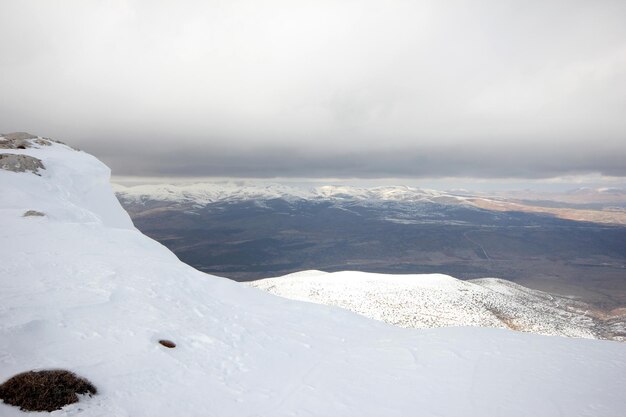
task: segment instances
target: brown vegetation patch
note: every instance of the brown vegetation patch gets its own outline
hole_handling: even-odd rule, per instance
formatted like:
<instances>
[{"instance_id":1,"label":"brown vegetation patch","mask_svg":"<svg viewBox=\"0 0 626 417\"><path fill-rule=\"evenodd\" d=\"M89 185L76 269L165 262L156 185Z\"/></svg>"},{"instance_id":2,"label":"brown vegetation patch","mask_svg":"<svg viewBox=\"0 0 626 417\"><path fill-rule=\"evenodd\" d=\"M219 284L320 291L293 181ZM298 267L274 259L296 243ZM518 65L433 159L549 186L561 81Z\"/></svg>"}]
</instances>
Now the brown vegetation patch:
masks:
<instances>
[{"instance_id":1,"label":"brown vegetation patch","mask_svg":"<svg viewBox=\"0 0 626 417\"><path fill-rule=\"evenodd\" d=\"M511 330L517 331L528 332L529 330L518 324L512 318L507 316L502 312L496 309L489 306L484 307L490 312L507 328Z\"/></svg>"},{"instance_id":2,"label":"brown vegetation patch","mask_svg":"<svg viewBox=\"0 0 626 417\"><path fill-rule=\"evenodd\" d=\"M586 222L592 222L606 224L618 224L622 225L626 224L626 212L622 208L600 209L559 208L539 206L534 206L530 202L524 204L515 202L500 200L492 200L480 198L473 198L466 200L471 204L479 208L495 211L510 212L521 212L551 215L555 217L567 220Z\"/></svg>"},{"instance_id":3,"label":"brown vegetation patch","mask_svg":"<svg viewBox=\"0 0 626 417\"><path fill-rule=\"evenodd\" d=\"M60 409L64 406L80 401L77 394L97 394L97 389L89 381L65 370L43 370L41 371L28 371L14 376L0 386L0 397L5 403L16 406L25 411L52 411Z\"/></svg>"}]
</instances>

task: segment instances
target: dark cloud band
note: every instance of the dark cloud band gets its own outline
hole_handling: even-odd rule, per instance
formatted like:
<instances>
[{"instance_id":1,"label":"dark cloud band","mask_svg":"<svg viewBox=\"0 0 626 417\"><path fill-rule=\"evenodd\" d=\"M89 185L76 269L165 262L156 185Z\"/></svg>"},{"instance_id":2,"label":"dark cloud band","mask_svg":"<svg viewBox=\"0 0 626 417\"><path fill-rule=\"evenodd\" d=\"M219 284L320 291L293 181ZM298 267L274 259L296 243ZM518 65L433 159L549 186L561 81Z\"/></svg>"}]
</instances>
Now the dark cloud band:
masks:
<instances>
[{"instance_id":1,"label":"dark cloud band","mask_svg":"<svg viewBox=\"0 0 626 417\"><path fill-rule=\"evenodd\" d=\"M517 178L540 179L568 175L596 173L612 176L626 176L626 152L619 149L606 149L581 156L581 147L564 148L560 146L520 147L503 149L482 147L472 144L434 148L430 147L381 150L358 149L347 152L322 152L318 150L288 147L277 147L232 150L224 147L195 145L161 149L131 144L112 148L105 143L99 145L91 142L86 150L93 152L110 165L116 175L187 177L217 176L236 177L315 177L319 178L330 177L349 178L430 177Z\"/></svg>"}]
</instances>

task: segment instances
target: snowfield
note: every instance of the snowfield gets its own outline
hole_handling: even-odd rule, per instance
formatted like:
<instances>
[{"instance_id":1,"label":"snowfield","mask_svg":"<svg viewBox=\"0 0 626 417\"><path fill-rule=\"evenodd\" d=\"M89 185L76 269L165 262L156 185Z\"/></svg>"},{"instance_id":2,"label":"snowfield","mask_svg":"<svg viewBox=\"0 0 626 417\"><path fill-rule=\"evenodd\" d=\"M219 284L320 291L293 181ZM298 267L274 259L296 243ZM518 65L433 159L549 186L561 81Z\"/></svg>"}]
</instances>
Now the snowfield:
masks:
<instances>
[{"instance_id":1,"label":"snowfield","mask_svg":"<svg viewBox=\"0 0 626 417\"><path fill-rule=\"evenodd\" d=\"M419 330L399 328L334 307L288 300L222 278L206 275L180 262L169 250L137 231L109 188L109 169L90 155L55 143L23 149L0 149L0 153L29 155L41 160L45 168L37 173L0 170L0 381L29 369L66 368L93 381L100 393L51 414L55 416L149 417L194 416L236 417L257 416L381 417L434 416L458 417L521 416L569 416L620 417L626 415L626 343L544 336L503 330L469 327ZM0 403L0 417L29 415ZM156 342L162 338L173 340L178 347L169 350ZM22 217L29 209L46 215Z\"/></svg>"},{"instance_id":2,"label":"snowfield","mask_svg":"<svg viewBox=\"0 0 626 417\"><path fill-rule=\"evenodd\" d=\"M273 294L292 299L336 306L344 308L374 319L403 327L420 328L459 326L475 326L504 328L550 335L590 338L612 338L610 326L592 314L591 307L584 303L524 287L503 279L487 278L464 281L441 274L393 275L348 271L332 273L317 271L305 271L275 278L270 278L249 282L251 286L263 289ZM615 340L624 340L620 335Z\"/></svg>"}]
</instances>

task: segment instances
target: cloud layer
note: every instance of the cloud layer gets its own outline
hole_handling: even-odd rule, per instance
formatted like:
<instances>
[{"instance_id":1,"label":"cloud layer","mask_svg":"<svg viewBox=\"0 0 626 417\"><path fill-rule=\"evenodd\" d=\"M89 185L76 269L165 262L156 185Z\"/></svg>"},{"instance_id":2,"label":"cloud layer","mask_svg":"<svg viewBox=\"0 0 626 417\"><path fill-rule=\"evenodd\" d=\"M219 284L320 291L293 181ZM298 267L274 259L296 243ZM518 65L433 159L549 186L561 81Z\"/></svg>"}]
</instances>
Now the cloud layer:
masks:
<instances>
[{"instance_id":1,"label":"cloud layer","mask_svg":"<svg viewBox=\"0 0 626 417\"><path fill-rule=\"evenodd\" d=\"M61 3L27 0L0 4L0 130L26 130L64 139L101 157L120 175L325 176L388 177L454 176L538 178L592 172L626 176L626 36L625 1L447 1L255 1L251 0L159 2L153 1L68 1Z\"/></svg>"}]
</instances>

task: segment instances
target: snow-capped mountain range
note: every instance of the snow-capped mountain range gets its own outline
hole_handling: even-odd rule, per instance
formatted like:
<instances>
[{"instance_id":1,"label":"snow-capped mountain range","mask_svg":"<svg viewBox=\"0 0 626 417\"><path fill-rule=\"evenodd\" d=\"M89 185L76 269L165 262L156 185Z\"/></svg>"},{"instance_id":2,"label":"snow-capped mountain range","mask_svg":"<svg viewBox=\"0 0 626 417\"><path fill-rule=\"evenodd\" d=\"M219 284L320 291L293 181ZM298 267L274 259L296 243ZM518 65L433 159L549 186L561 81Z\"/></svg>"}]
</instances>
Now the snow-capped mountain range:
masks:
<instances>
[{"instance_id":1,"label":"snow-capped mountain range","mask_svg":"<svg viewBox=\"0 0 626 417\"><path fill-rule=\"evenodd\" d=\"M282 200L294 205L300 202L327 202L338 207L348 207L354 204L364 207L377 207L391 205L407 213L416 212L428 205L444 206L452 209L459 208L497 212L517 212L536 213L564 219L605 224L626 225L626 190L601 188L596 189L584 188L561 194L541 194L529 192L515 192L508 195L477 193L460 190L447 192L406 186L387 186L366 188L344 185L326 185L313 187L245 181L221 181L184 184L150 184L130 186L114 184L114 191L125 206L133 205L168 204L174 207L201 208L211 204L252 201L261 205L270 200Z\"/></svg>"},{"instance_id":2,"label":"snow-capped mountain range","mask_svg":"<svg viewBox=\"0 0 626 417\"><path fill-rule=\"evenodd\" d=\"M120 184L113 184L113 188L116 193L126 199L137 202L152 200L186 203L206 204L222 201L235 201L283 199L288 201L307 200L332 200L422 202L432 202L446 204L473 204L476 199L495 202L515 201L529 203L533 200L540 201L552 201L566 203L601 202L616 203L624 200L626 190L621 188L592 188L586 187L575 189L562 193L539 193L528 191L514 191L506 193L479 193L463 190L442 191L399 185L394 186L360 187L345 185L304 186L241 180L168 184L150 184L127 186ZM588 197L585 199L574 199L574 197Z\"/></svg>"},{"instance_id":3,"label":"snow-capped mountain range","mask_svg":"<svg viewBox=\"0 0 626 417\"><path fill-rule=\"evenodd\" d=\"M0 136L0 357L0 381L30 369L65 368L91 380L99 393L51 414L62 416L106 417L215 416L225 417L282 416L404 417L411 415L458 417L584 416L618 417L626 408L626 345L617 342L543 336L503 330L469 327L419 330L398 328L333 307L283 299L226 279L204 274L180 262L168 249L138 232L116 199L109 185L109 169L94 157L40 137L15 140ZM10 417L31 415L0 402L0 415ZM177 347L169 350L157 343L162 338L174 341Z\"/></svg>"},{"instance_id":4,"label":"snow-capped mountain range","mask_svg":"<svg viewBox=\"0 0 626 417\"><path fill-rule=\"evenodd\" d=\"M465 197L448 193L405 186L393 186L366 188L340 185L327 185L315 187L300 187L274 183L265 184L248 182L222 181L224 182L208 182L188 184L151 184L128 187L118 184L114 184L114 191L123 198L137 202L152 200L186 203L192 203L202 205L223 201L267 200L280 199L288 201L307 200L323 200L388 201L423 202L463 202Z\"/></svg>"}]
</instances>

